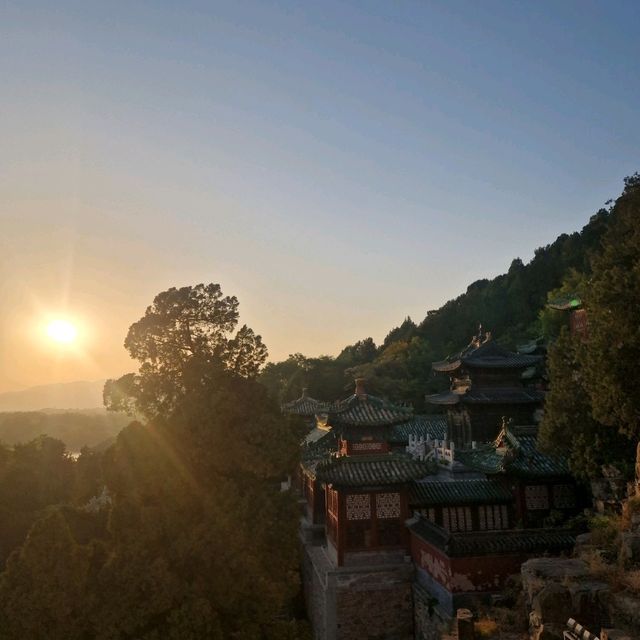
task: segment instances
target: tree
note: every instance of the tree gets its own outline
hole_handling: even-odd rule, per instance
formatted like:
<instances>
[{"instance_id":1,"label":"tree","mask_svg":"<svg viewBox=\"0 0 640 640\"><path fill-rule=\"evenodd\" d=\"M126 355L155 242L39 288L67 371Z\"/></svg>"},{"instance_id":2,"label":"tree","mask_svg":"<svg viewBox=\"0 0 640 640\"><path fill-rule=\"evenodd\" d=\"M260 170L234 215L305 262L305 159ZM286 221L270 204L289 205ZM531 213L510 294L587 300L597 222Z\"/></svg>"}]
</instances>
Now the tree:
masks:
<instances>
[{"instance_id":1,"label":"tree","mask_svg":"<svg viewBox=\"0 0 640 640\"><path fill-rule=\"evenodd\" d=\"M640 439L640 189L640 175L636 174L626 179L623 193L616 201L611 212L612 222L604 238L602 252L594 258L592 266L593 273L588 294L585 301L588 316L589 330L584 357L584 374L592 403L594 418L635 440Z\"/></svg>"},{"instance_id":2,"label":"tree","mask_svg":"<svg viewBox=\"0 0 640 640\"><path fill-rule=\"evenodd\" d=\"M258 337L246 326L233 333L237 322L237 299L222 296L218 285L201 285L160 293L142 319L130 327L126 342L129 352L141 362L140 371L112 383L105 394L113 406L126 403L149 419L145 422L133 422L120 432L114 444L97 457L84 450L77 464L73 493L82 501L104 481L112 501L98 512L56 510L55 515L36 523L23 547L12 555L7 572L0 579L0 637L7 639L61 637L107 640L293 639L299 627L291 605L299 590L297 525L299 509L291 493L280 491L280 481L295 469L301 435L297 422L282 416L277 403L255 377L267 351ZM33 586L39 582L46 595ZM68 636L61 635L68 623Z\"/></svg>"},{"instance_id":3,"label":"tree","mask_svg":"<svg viewBox=\"0 0 640 640\"><path fill-rule=\"evenodd\" d=\"M171 288L157 295L142 317L130 327L124 343L131 356L142 364L137 374L129 374L116 381L110 380L105 386L105 403L110 410L139 411L149 417L173 410L179 398L184 396L191 382L205 369L218 367L246 378L255 378L267 357L267 350L260 337L244 324L237 332L239 302L235 296L223 296L220 285L211 283L179 288Z\"/></svg>"},{"instance_id":4,"label":"tree","mask_svg":"<svg viewBox=\"0 0 640 640\"><path fill-rule=\"evenodd\" d=\"M7 569L0 576L0 634L2 638L29 638L33 640L80 640L87 637L94 637L91 616L88 606L90 600L93 547L77 544L64 517L59 510L55 509L35 523L22 547L13 553L8 562Z\"/></svg>"},{"instance_id":5,"label":"tree","mask_svg":"<svg viewBox=\"0 0 640 640\"><path fill-rule=\"evenodd\" d=\"M602 464L614 463L624 471L631 472L635 451L635 444L640 436L640 237L637 222L640 215L640 176L636 175L626 179L624 191L607 214L608 227L603 239L601 252L592 254L589 277L574 272L570 273L561 288L549 295L576 293L580 296L588 317L588 330L585 336L571 336L565 326L549 353L548 367L550 383L541 430L541 442L548 447L564 447L569 453L573 472L584 477L600 476ZM559 321L548 311L541 314L542 325L553 335ZM595 225L603 222L604 214L600 211L595 220Z\"/></svg>"},{"instance_id":6,"label":"tree","mask_svg":"<svg viewBox=\"0 0 640 640\"><path fill-rule=\"evenodd\" d=\"M16 445L12 450L0 446L0 569L13 549L23 543L30 528L46 507L71 501L75 482L75 472L73 460L67 453L63 442L45 436L41 436L30 442Z\"/></svg>"},{"instance_id":7,"label":"tree","mask_svg":"<svg viewBox=\"0 0 640 640\"><path fill-rule=\"evenodd\" d=\"M593 417L592 398L586 385L583 362L585 344L580 337L572 336L565 325L549 350L547 366L551 384L545 400L545 409L540 431L540 442L543 448L552 451L563 451L567 455L571 469L575 476L582 479L601 476L601 465L614 463L627 469L635 453L634 445L626 437L621 437L617 430L601 423Z\"/></svg>"}]
</instances>

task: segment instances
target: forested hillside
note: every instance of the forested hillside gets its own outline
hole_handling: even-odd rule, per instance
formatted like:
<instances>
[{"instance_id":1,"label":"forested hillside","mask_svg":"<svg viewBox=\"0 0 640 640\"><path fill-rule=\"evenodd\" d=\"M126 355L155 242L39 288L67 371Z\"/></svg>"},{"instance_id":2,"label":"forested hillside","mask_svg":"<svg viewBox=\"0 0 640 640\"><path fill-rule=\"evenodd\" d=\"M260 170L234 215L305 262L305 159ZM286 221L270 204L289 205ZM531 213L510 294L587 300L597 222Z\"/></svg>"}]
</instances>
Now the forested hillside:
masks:
<instances>
[{"instance_id":1,"label":"forested hillside","mask_svg":"<svg viewBox=\"0 0 640 640\"><path fill-rule=\"evenodd\" d=\"M589 273L591 255L599 249L602 238L608 227L610 214L608 210L602 209L595 213L581 231L559 236L553 243L537 249L532 260L526 264L516 257L505 273L493 279L478 280L469 285L466 292L435 310L428 311L425 318L417 325L409 317L398 327L391 330L379 347L369 338L347 347L335 358L327 356L311 358L296 353L281 363L270 363L265 368L260 380L282 401L297 397L305 386L313 397L329 400L343 395L351 388L353 376L365 376L371 391L398 400L412 402L417 410L422 410L425 391L434 390L442 383L430 375L430 363L458 350L468 343L480 323L502 343L514 348L519 342L540 336L543 332L540 314L550 291L559 287L567 275L574 270Z\"/></svg>"}]
</instances>

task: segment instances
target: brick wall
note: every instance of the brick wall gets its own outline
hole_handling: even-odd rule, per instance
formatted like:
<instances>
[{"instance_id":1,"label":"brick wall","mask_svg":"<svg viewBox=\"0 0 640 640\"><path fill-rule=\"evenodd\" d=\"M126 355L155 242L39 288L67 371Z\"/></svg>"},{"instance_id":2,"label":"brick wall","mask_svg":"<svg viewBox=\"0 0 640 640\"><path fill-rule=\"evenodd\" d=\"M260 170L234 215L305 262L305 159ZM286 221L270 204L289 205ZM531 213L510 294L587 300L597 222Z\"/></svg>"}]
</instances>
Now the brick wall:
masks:
<instances>
[{"instance_id":1,"label":"brick wall","mask_svg":"<svg viewBox=\"0 0 640 640\"><path fill-rule=\"evenodd\" d=\"M370 574L366 573L339 579L336 594L336 612L337 640L413 640L413 604L411 586L405 572L388 571L382 574L378 572Z\"/></svg>"}]
</instances>

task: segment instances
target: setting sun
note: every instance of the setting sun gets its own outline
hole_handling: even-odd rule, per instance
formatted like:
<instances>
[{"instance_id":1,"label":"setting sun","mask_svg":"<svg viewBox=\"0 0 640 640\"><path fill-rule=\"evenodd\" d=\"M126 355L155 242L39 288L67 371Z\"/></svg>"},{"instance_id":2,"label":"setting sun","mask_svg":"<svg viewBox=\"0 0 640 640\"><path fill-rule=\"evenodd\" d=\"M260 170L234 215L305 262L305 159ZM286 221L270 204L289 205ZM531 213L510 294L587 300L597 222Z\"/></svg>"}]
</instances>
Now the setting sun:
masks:
<instances>
[{"instance_id":1,"label":"setting sun","mask_svg":"<svg viewBox=\"0 0 640 640\"><path fill-rule=\"evenodd\" d=\"M54 341L60 343L71 343L76 339L77 333L76 327L69 321L61 319L57 319L50 322L47 326L46 331L48 336Z\"/></svg>"}]
</instances>

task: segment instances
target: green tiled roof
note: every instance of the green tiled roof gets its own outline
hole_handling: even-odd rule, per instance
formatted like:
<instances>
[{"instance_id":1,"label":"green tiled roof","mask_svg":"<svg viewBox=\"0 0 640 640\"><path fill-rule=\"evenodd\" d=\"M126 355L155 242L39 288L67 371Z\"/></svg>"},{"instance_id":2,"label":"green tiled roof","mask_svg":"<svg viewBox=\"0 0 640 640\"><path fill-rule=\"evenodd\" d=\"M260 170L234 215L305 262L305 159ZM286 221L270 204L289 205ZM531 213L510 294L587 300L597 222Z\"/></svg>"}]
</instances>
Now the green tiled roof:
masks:
<instances>
[{"instance_id":1,"label":"green tiled roof","mask_svg":"<svg viewBox=\"0 0 640 640\"><path fill-rule=\"evenodd\" d=\"M580 297L574 294L572 295L568 295L552 300L548 302L548 306L553 309L560 310L574 310L580 308L582 305L582 301Z\"/></svg>"},{"instance_id":2,"label":"green tiled roof","mask_svg":"<svg viewBox=\"0 0 640 640\"><path fill-rule=\"evenodd\" d=\"M319 459L327 456L331 452L337 450L337 434L332 430L327 430L323 436L311 442L308 442L303 446L301 455L304 460L308 460Z\"/></svg>"},{"instance_id":3,"label":"green tiled roof","mask_svg":"<svg viewBox=\"0 0 640 640\"><path fill-rule=\"evenodd\" d=\"M520 354L512 352L499 345L488 337L481 344L477 338L457 355L432 364L434 370L440 372L452 372L462 365L472 368L489 368L493 369L516 368L525 368L541 362L541 356Z\"/></svg>"},{"instance_id":4,"label":"green tiled roof","mask_svg":"<svg viewBox=\"0 0 640 640\"><path fill-rule=\"evenodd\" d=\"M466 479L462 480L414 482L411 487L410 496L410 504L417 506L486 504L509 503L514 499L511 493L500 481L488 479Z\"/></svg>"},{"instance_id":5,"label":"green tiled roof","mask_svg":"<svg viewBox=\"0 0 640 640\"><path fill-rule=\"evenodd\" d=\"M428 395L425 398L426 402L433 405L454 405L459 403L463 394L453 391L446 391L441 393Z\"/></svg>"},{"instance_id":6,"label":"green tiled roof","mask_svg":"<svg viewBox=\"0 0 640 640\"><path fill-rule=\"evenodd\" d=\"M316 466L316 473L318 480L330 484L347 487L370 486L401 484L422 478L433 472L434 468L432 463L418 461L407 456L396 454L384 454L386 455L368 456L361 455L357 456L340 457L322 461Z\"/></svg>"},{"instance_id":7,"label":"green tiled roof","mask_svg":"<svg viewBox=\"0 0 640 640\"><path fill-rule=\"evenodd\" d=\"M318 413L326 412L328 408L328 403L322 402L308 396L305 388L301 397L295 400L289 402L282 405L281 410L286 413L304 416L312 416Z\"/></svg>"},{"instance_id":8,"label":"green tiled roof","mask_svg":"<svg viewBox=\"0 0 640 640\"><path fill-rule=\"evenodd\" d=\"M544 393L539 390L521 387L509 388L481 389L475 389L472 387L468 392L461 396L461 402L469 404L517 404L536 403L541 402L544 398Z\"/></svg>"},{"instance_id":9,"label":"green tiled roof","mask_svg":"<svg viewBox=\"0 0 640 640\"><path fill-rule=\"evenodd\" d=\"M376 426L386 426L408 421L412 415L412 408L403 406L395 405L375 396L364 394L354 394L347 398L332 405L329 411L328 421L331 425Z\"/></svg>"},{"instance_id":10,"label":"green tiled roof","mask_svg":"<svg viewBox=\"0 0 640 640\"><path fill-rule=\"evenodd\" d=\"M455 455L456 459L468 467L487 474L508 473L528 477L544 477L569 475L570 471L566 459L560 456L556 456L539 451L537 445L537 427L503 427L503 428L495 442L487 445L482 445L474 449L456 450Z\"/></svg>"},{"instance_id":11,"label":"green tiled roof","mask_svg":"<svg viewBox=\"0 0 640 640\"><path fill-rule=\"evenodd\" d=\"M420 415L413 418L409 421L394 425L389 429L389 442L396 444L407 444L410 436L441 440L445 438L447 424L445 415Z\"/></svg>"},{"instance_id":12,"label":"green tiled roof","mask_svg":"<svg viewBox=\"0 0 640 640\"><path fill-rule=\"evenodd\" d=\"M409 528L414 534L444 551L449 557L512 553L556 553L571 550L575 544L575 537L570 531L560 530L532 529L519 529L479 532L462 532L450 533L425 518L419 518L409 524Z\"/></svg>"},{"instance_id":13,"label":"green tiled roof","mask_svg":"<svg viewBox=\"0 0 640 640\"><path fill-rule=\"evenodd\" d=\"M468 404L484 405L489 404L533 404L541 402L544 398L544 393L539 390L521 387L507 388L493 388L477 389L472 387L463 393L452 391L447 391L437 394L426 396L425 400L429 403L435 405L454 405L459 403Z\"/></svg>"}]
</instances>

